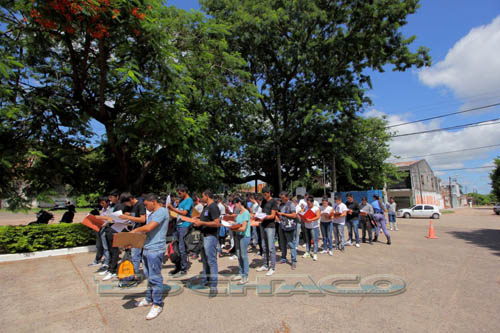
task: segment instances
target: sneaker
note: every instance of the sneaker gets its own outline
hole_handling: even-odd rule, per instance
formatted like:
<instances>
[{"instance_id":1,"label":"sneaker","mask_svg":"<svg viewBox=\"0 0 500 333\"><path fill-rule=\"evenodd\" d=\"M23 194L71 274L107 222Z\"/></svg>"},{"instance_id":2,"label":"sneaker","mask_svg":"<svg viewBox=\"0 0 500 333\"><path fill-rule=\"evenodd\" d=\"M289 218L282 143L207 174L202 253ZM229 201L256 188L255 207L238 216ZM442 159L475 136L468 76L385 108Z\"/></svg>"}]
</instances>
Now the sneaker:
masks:
<instances>
[{"instance_id":1,"label":"sneaker","mask_svg":"<svg viewBox=\"0 0 500 333\"><path fill-rule=\"evenodd\" d=\"M390 230L391 231L394 229L391 227Z\"/></svg>"},{"instance_id":2,"label":"sneaker","mask_svg":"<svg viewBox=\"0 0 500 333\"><path fill-rule=\"evenodd\" d=\"M328 254L331 256L333 256L333 254L331 250L327 252L329 253Z\"/></svg>"},{"instance_id":3,"label":"sneaker","mask_svg":"<svg viewBox=\"0 0 500 333\"><path fill-rule=\"evenodd\" d=\"M106 272L108 270L109 266L107 265L103 265L96 271L97 273Z\"/></svg>"},{"instance_id":4,"label":"sneaker","mask_svg":"<svg viewBox=\"0 0 500 333\"><path fill-rule=\"evenodd\" d=\"M305 252L303 256L303 258L307 258L310 257L310 253L309 252Z\"/></svg>"},{"instance_id":5,"label":"sneaker","mask_svg":"<svg viewBox=\"0 0 500 333\"><path fill-rule=\"evenodd\" d=\"M357 243L354 245L358 248L361 246L359 245L361 244Z\"/></svg>"},{"instance_id":6,"label":"sneaker","mask_svg":"<svg viewBox=\"0 0 500 333\"><path fill-rule=\"evenodd\" d=\"M110 272L101 280L103 281L107 281L117 277L117 274L115 273L110 273Z\"/></svg>"},{"instance_id":7,"label":"sneaker","mask_svg":"<svg viewBox=\"0 0 500 333\"><path fill-rule=\"evenodd\" d=\"M168 274L169 276L173 276L180 272L180 270L176 269L174 269L168 272Z\"/></svg>"},{"instance_id":8,"label":"sneaker","mask_svg":"<svg viewBox=\"0 0 500 333\"><path fill-rule=\"evenodd\" d=\"M282 264L288 263L287 262L287 260L285 259L281 259L279 263Z\"/></svg>"},{"instance_id":9,"label":"sneaker","mask_svg":"<svg viewBox=\"0 0 500 333\"><path fill-rule=\"evenodd\" d=\"M396 226L395 231L399 231L399 230Z\"/></svg>"},{"instance_id":10,"label":"sneaker","mask_svg":"<svg viewBox=\"0 0 500 333\"><path fill-rule=\"evenodd\" d=\"M240 275L236 275L232 277L231 280L232 281L238 281L242 280L242 277Z\"/></svg>"},{"instance_id":11,"label":"sneaker","mask_svg":"<svg viewBox=\"0 0 500 333\"><path fill-rule=\"evenodd\" d=\"M296 264L294 261L291 266L291 269L294 270L296 269Z\"/></svg>"},{"instance_id":12,"label":"sneaker","mask_svg":"<svg viewBox=\"0 0 500 333\"><path fill-rule=\"evenodd\" d=\"M183 270L179 271L171 276L174 278L177 278L187 274L186 271L181 271Z\"/></svg>"},{"instance_id":13,"label":"sneaker","mask_svg":"<svg viewBox=\"0 0 500 333\"><path fill-rule=\"evenodd\" d=\"M391 240L390 237L387 241L387 245L391 245Z\"/></svg>"},{"instance_id":14,"label":"sneaker","mask_svg":"<svg viewBox=\"0 0 500 333\"><path fill-rule=\"evenodd\" d=\"M162 311L162 307L157 305L153 305L151 309L146 317L146 320L151 320L157 317Z\"/></svg>"},{"instance_id":15,"label":"sneaker","mask_svg":"<svg viewBox=\"0 0 500 333\"><path fill-rule=\"evenodd\" d=\"M317 254L313 254L313 260L316 261L318 260Z\"/></svg>"},{"instance_id":16,"label":"sneaker","mask_svg":"<svg viewBox=\"0 0 500 333\"><path fill-rule=\"evenodd\" d=\"M97 262L95 261L87 265L90 266L88 267L96 266L100 264L100 262Z\"/></svg>"},{"instance_id":17,"label":"sneaker","mask_svg":"<svg viewBox=\"0 0 500 333\"><path fill-rule=\"evenodd\" d=\"M258 268L255 270L259 272L266 271L268 270L268 267L264 266L262 266Z\"/></svg>"},{"instance_id":18,"label":"sneaker","mask_svg":"<svg viewBox=\"0 0 500 333\"><path fill-rule=\"evenodd\" d=\"M228 259L233 260L235 260L239 258L235 255L233 255Z\"/></svg>"},{"instance_id":19,"label":"sneaker","mask_svg":"<svg viewBox=\"0 0 500 333\"><path fill-rule=\"evenodd\" d=\"M135 302L135 306L138 307L144 307L152 305L152 303L151 303L144 298L145 299L143 299L139 302Z\"/></svg>"},{"instance_id":20,"label":"sneaker","mask_svg":"<svg viewBox=\"0 0 500 333\"><path fill-rule=\"evenodd\" d=\"M243 277L237 284L238 285L244 285L248 283L248 279L247 277Z\"/></svg>"},{"instance_id":21,"label":"sneaker","mask_svg":"<svg viewBox=\"0 0 500 333\"><path fill-rule=\"evenodd\" d=\"M321 254L325 254L328 252L325 250L323 250L319 253Z\"/></svg>"},{"instance_id":22,"label":"sneaker","mask_svg":"<svg viewBox=\"0 0 500 333\"><path fill-rule=\"evenodd\" d=\"M274 274L275 270L274 272L274 269L269 269L269 270L266 274L266 276L270 276Z\"/></svg>"},{"instance_id":23,"label":"sneaker","mask_svg":"<svg viewBox=\"0 0 500 333\"><path fill-rule=\"evenodd\" d=\"M98 275L103 276L107 275L109 272L107 269L105 270L104 270L98 273Z\"/></svg>"},{"instance_id":24,"label":"sneaker","mask_svg":"<svg viewBox=\"0 0 500 333\"><path fill-rule=\"evenodd\" d=\"M209 298L211 298L216 297L218 292L217 288L215 288L211 287L210 290L209 294Z\"/></svg>"},{"instance_id":25,"label":"sneaker","mask_svg":"<svg viewBox=\"0 0 500 333\"><path fill-rule=\"evenodd\" d=\"M350 241L348 241L343 245L347 246L351 246L352 244L352 242Z\"/></svg>"}]
</instances>

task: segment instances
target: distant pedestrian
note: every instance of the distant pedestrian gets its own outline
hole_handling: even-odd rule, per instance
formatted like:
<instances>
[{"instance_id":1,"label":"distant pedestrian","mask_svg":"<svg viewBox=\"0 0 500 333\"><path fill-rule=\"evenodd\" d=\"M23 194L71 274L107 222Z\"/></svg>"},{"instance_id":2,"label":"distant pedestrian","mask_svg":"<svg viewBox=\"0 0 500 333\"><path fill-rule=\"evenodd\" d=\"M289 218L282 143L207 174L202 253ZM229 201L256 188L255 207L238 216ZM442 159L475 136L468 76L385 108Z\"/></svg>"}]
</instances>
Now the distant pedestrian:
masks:
<instances>
[{"instance_id":1,"label":"distant pedestrian","mask_svg":"<svg viewBox=\"0 0 500 333\"><path fill-rule=\"evenodd\" d=\"M390 200L390 202L388 206L388 216L390 225L390 229L391 231L394 229L396 231L400 230L397 228L396 221L396 213L397 205L393 197L391 197Z\"/></svg>"}]
</instances>

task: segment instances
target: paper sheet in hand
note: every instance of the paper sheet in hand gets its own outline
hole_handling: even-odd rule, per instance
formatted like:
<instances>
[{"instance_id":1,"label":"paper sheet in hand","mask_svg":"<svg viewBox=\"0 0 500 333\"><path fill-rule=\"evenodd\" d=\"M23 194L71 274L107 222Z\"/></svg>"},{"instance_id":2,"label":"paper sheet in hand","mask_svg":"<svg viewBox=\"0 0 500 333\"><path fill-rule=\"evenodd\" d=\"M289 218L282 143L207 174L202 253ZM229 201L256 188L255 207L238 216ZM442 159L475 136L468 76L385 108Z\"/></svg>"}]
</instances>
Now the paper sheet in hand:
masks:
<instances>
[{"instance_id":1,"label":"paper sheet in hand","mask_svg":"<svg viewBox=\"0 0 500 333\"><path fill-rule=\"evenodd\" d=\"M118 210L120 211L113 212L110 214L109 215L113 220L114 223L125 223L129 221L119 218L119 216L123 215L123 214L122 210Z\"/></svg>"},{"instance_id":2,"label":"paper sheet in hand","mask_svg":"<svg viewBox=\"0 0 500 333\"><path fill-rule=\"evenodd\" d=\"M193 218L181 215L179 215L180 219L184 221L192 223L198 220L198 219Z\"/></svg>"},{"instance_id":3,"label":"paper sheet in hand","mask_svg":"<svg viewBox=\"0 0 500 333\"><path fill-rule=\"evenodd\" d=\"M133 248L142 248L144 244L144 242L146 238L146 234L144 233L134 233L124 232L122 233L118 233L114 235L113 236L113 247L126 247L130 246Z\"/></svg>"},{"instance_id":4,"label":"paper sheet in hand","mask_svg":"<svg viewBox=\"0 0 500 333\"><path fill-rule=\"evenodd\" d=\"M230 227L235 225L235 223L232 223L228 221L224 220L223 221L222 219L221 224L226 227Z\"/></svg>"},{"instance_id":5,"label":"paper sheet in hand","mask_svg":"<svg viewBox=\"0 0 500 333\"><path fill-rule=\"evenodd\" d=\"M267 214L260 212L258 213L257 213L254 215L255 219L263 220L267 215Z\"/></svg>"}]
</instances>

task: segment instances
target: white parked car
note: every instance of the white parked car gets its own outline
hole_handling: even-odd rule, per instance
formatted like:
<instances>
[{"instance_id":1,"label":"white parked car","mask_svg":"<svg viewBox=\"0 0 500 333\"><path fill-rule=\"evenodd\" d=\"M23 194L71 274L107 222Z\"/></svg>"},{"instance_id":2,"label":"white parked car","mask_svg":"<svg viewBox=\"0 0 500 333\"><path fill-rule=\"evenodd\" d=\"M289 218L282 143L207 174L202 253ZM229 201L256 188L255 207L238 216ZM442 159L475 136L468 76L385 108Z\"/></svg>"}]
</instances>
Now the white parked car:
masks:
<instances>
[{"instance_id":1,"label":"white parked car","mask_svg":"<svg viewBox=\"0 0 500 333\"><path fill-rule=\"evenodd\" d=\"M434 205L420 204L421 205L416 205L411 208L400 209L396 212L398 217L408 218L412 217L418 218L418 217L438 219L442 216L438 207Z\"/></svg>"},{"instance_id":2,"label":"white parked car","mask_svg":"<svg viewBox=\"0 0 500 333\"><path fill-rule=\"evenodd\" d=\"M498 204L497 202L493 209L496 214L499 215L500 215L500 201Z\"/></svg>"}]
</instances>

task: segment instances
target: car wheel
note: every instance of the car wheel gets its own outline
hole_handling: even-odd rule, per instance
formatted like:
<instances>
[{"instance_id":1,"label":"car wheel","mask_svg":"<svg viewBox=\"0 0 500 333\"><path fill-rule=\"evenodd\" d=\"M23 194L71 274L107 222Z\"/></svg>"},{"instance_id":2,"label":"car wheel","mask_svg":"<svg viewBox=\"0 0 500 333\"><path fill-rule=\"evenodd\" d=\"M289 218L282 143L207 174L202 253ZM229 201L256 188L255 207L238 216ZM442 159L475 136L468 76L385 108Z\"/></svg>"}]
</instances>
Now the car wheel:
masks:
<instances>
[{"instance_id":1,"label":"car wheel","mask_svg":"<svg viewBox=\"0 0 500 333\"><path fill-rule=\"evenodd\" d=\"M403 217L406 218L410 218L410 214L408 213L404 213Z\"/></svg>"},{"instance_id":2,"label":"car wheel","mask_svg":"<svg viewBox=\"0 0 500 333\"><path fill-rule=\"evenodd\" d=\"M434 213L432 216L433 219L439 219L440 216L438 215L440 214Z\"/></svg>"}]
</instances>

